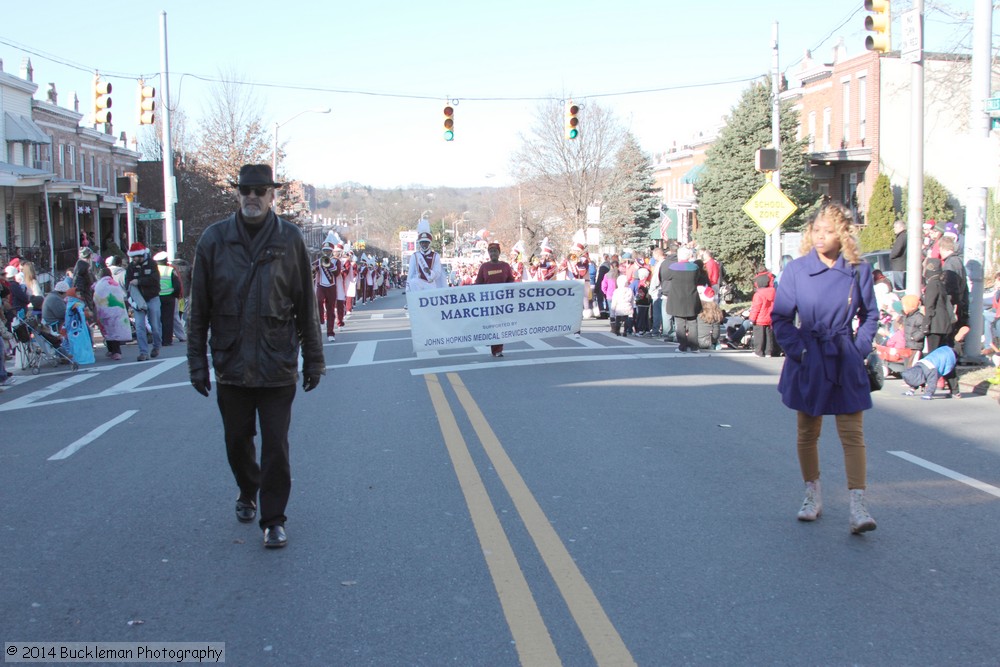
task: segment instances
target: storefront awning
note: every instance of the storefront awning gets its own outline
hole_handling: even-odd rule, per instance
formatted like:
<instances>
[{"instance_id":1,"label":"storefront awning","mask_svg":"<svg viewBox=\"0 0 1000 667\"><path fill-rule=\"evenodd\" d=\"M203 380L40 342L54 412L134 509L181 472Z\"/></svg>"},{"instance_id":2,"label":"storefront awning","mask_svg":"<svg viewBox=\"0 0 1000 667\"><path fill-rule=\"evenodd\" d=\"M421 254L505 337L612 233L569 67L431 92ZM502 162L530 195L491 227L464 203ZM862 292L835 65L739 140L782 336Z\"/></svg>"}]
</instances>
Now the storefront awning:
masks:
<instances>
[{"instance_id":1,"label":"storefront awning","mask_svg":"<svg viewBox=\"0 0 1000 667\"><path fill-rule=\"evenodd\" d=\"M51 143L51 139L40 127L27 117L9 112L5 112L4 115L6 140L9 142L21 142L35 144L47 144Z\"/></svg>"},{"instance_id":2,"label":"storefront awning","mask_svg":"<svg viewBox=\"0 0 1000 667\"><path fill-rule=\"evenodd\" d=\"M699 165L696 165L687 171L681 179L681 182L685 184L694 184L705 168L704 163Z\"/></svg>"}]
</instances>

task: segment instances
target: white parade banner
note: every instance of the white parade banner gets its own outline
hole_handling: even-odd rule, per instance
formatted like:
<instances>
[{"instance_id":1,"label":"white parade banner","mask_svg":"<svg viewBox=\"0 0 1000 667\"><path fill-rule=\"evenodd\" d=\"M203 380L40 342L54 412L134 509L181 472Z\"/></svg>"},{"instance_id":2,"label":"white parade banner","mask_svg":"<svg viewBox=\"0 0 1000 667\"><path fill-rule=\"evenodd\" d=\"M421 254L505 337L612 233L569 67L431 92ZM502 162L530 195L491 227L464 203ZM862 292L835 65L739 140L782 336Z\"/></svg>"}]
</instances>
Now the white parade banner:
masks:
<instances>
[{"instance_id":1,"label":"white parade banner","mask_svg":"<svg viewBox=\"0 0 1000 667\"><path fill-rule=\"evenodd\" d=\"M502 344L529 339L540 339L580 332L585 287L583 281L567 280L466 286L414 291L407 290L406 296L411 327L414 352L437 349Z\"/></svg>"}]
</instances>

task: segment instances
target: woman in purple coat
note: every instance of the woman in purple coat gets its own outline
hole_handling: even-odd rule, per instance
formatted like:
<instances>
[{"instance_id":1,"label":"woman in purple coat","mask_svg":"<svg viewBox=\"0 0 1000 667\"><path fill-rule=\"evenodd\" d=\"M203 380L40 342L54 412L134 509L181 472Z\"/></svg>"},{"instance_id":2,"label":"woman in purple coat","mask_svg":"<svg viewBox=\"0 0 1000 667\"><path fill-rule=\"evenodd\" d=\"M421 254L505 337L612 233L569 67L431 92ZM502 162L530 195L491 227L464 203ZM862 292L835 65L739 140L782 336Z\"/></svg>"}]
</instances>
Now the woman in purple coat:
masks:
<instances>
[{"instance_id":1,"label":"woman in purple coat","mask_svg":"<svg viewBox=\"0 0 1000 667\"><path fill-rule=\"evenodd\" d=\"M778 287L772 315L774 333L786 356L778 386L784 404L797 412L797 451L807 494L798 515L800 521L815 521L822 512L818 447L823 415L835 415L838 433L842 442L850 496L850 526L852 534L873 530L877 527L868 511L864 495L866 484L866 454L863 430L863 411L873 407L864 359L871 351L879 314L875 299L871 266L859 258L852 213L839 202L823 205L804 233L802 247L804 256L787 265ZM858 323L856 332L852 324L856 316Z\"/></svg>"}]
</instances>

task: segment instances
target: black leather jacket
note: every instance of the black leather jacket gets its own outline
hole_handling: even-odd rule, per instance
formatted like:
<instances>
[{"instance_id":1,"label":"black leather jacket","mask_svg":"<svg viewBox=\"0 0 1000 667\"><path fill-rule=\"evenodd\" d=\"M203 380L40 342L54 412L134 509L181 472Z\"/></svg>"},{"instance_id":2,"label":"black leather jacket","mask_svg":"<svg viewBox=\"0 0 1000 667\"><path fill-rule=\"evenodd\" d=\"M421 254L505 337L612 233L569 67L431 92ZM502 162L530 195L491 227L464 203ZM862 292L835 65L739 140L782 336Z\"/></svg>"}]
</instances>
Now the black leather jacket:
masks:
<instances>
[{"instance_id":1,"label":"black leather jacket","mask_svg":"<svg viewBox=\"0 0 1000 667\"><path fill-rule=\"evenodd\" d=\"M210 348L217 382L248 387L284 386L296 383L299 349L301 344L304 374L325 375L325 361L319 329L316 301L313 291L308 252L300 229L270 212L260 231L252 240L235 214L208 227L199 239L193 268L187 319L189 372L207 371L207 344Z\"/></svg>"}]
</instances>

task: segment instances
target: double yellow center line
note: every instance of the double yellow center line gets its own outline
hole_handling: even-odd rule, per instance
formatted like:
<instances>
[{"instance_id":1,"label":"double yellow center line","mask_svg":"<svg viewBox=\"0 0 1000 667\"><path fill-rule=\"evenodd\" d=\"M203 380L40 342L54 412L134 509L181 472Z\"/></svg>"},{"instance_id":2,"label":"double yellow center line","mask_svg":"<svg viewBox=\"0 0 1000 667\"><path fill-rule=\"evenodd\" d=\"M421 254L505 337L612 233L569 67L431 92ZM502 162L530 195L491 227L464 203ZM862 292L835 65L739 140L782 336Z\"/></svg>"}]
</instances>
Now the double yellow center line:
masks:
<instances>
[{"instance_id":1,"label":"double yellow center line","mask_svg":"<svg viewBox=\"0 0 1000 667\"><path fill-rule=\"evenodd\" d=\"M425 379L444 439L463 493L507 622L514 638L521 664L526 667L562 665L544 621L466 444L437 375L426 375ZM598 666L635 665L634 660L591 589L512 462L473 398L457 374L449 372L447 379L550 573Z\"/></svg>"}]
</instances>

